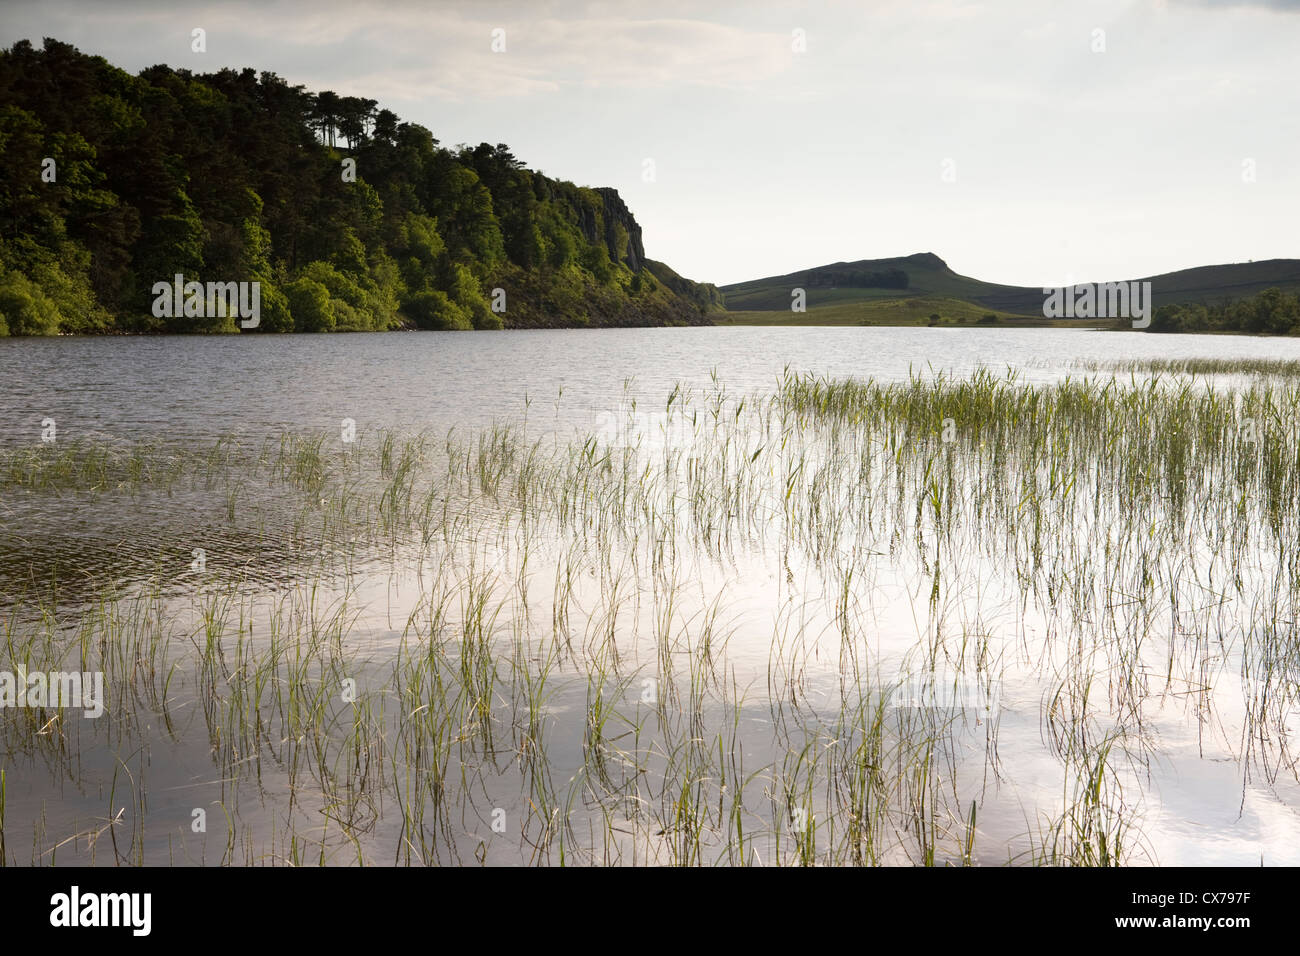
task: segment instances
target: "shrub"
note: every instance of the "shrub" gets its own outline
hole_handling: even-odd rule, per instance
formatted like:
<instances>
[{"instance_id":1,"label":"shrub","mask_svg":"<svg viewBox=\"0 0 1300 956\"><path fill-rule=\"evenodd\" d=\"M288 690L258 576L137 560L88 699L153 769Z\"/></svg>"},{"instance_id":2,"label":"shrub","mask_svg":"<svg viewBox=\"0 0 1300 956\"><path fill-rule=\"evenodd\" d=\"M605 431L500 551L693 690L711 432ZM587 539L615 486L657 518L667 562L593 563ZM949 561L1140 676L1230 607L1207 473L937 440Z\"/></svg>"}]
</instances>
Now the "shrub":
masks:
<instances>
[{"instance_id":1,"label":"shrub","mask_svg":"<svg viewBox=\"0 0 1300 956\"><path fill-rule=\"evenodd\" d=\"M322 332L333 331L336 324L335 315L328 291L324 285L310 278L302 277L287 285L285 290L295 330L307 332Z\"/></svg>"},{"instance_id":2,"label":"shrub","mask_svg":"<svg viewBox=\"0 0 1300 956\"><path fill-rule=\"evenodd\" d=\"M417 294L403 305L402 310L419 328L429 330L469 330L472 326L471 321L464 311L447 297L446 293L436 290L431 290Z\"/></svg>"},{"instance_id":3,"label":"shrub","mask_svg":"<svg viewBox=\"0 0 1300 956\"><path fill-rule=\"evenodd\" d=\"M461 264L454 264L449 271L448 297L468 318L475 329L502 329L502 322L499 316L491 312L484 298L479 282L468 268Z\"/></svg>"},{"instance_id":4,"label":"shrub","mask_svg":"<svg viewBox=\"0 0 1300 956\"><path fill-rule=\"evenodd\" d=\"M275 284L268 280L260 280L260 321L255 331L278 332L290 332L294 330L294 322L288 299L283 291Z\"/></svg>"},{"instance_id":5,"label":"shrub","mask_svg":"<svg viewBox=\"0 0 1300 956\"><path fill-rule=\"evenodd\" d=\"M19 336L36 335L53 335L59 332L60 314L53 301L33 282L17 271L10 271L0 281L0 319L6 326L6 334Z\"/></svg>"},{"instance_id":6,"label":"shrub","mask_svg":"<svg viewBox=\"0 0 1300 956\"><path fill-rule=\"evenodd\" d=\"M484 308L481 312L476 312L473 317L472 321L475 329L482 330L500 330L504 327L502 317L498 314L493 312L489 309Z\"/></svg>"},{"instance_id":7,"label":"shrub","mask_svg":"<svg viewBox=\"0 0 1300 956\"><path fill-rule=\"evenodd\" d=\"M369 328L368 317L359 312L346 301L332 298L331 303L335 318L335 331L348 332L367 331Z\"/></svg>"}]
</instances>

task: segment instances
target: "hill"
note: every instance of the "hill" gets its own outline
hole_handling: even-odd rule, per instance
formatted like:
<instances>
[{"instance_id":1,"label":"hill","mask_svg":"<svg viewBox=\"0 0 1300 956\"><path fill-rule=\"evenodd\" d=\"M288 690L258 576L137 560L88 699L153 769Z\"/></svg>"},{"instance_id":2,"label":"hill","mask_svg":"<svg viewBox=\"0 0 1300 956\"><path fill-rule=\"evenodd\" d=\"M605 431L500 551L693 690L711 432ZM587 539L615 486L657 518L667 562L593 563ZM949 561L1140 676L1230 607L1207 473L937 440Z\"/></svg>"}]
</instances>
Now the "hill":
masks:
<instances>
[{"instance_id":1,"label":"hill","mask_svg":"<svg viewBox=\"0 0 1300 956\"><path fill-rule=\"evenodd\" d=\"M721 286L729 311L790 312L792 288L804 288L809 311L854 302L903 299L924 296L958 299L989 311L1042 317L1043 287L1021 287L990 283L957 274L936 254L922 253L906 257L834 263L792 273ZM1193 302L1207 305L1246 298L1273 287L1289 292L1300 292L1300 259L1276 259L1264 261L1200 267L1136 279L1151 282L1155 306ZM908 279L904 288L831 283L837 278L878 276L893 271L905 272Z\"/></svg>"},{"instance_id":2,"label":"hill","mask_svg":"<svg viewBox=\"0 0 1300 956\"><path fill-rule=\"evenodd\" d=\"M306 89L252 68L200 74L158 65L132 75L55 39L38 49L25 40L0 53L0 270L0 334L241 331L245 291L260 315L246 327L255 332L701 324L722 304L717 288L692 282L645 256L641 228L615 189L583 187L530 170L503 144L444 148L430 131L379 107L375 100ZM237 286L242 310L231 312Z\"/></svg>"},{"instance_id":3,"label":"hill","mask_svg":"<svg viewBox=\"0 0 1300 956\"><path fill-rule=\"evenodd\" d=\"M977 303L982 296L1016 293L1023 290L1010 286L1000 286L961 276L952 271L943 260L933 253L922 253L904 257L834 263L783 275L763 278L721 287L729 310L772 311L790 311L791 290L796 287L806 289L808 308L869 299L888 299L924 295L961 299ZM893 286L836 286L829 281L836 274L854 271L877 275L900 271L906 274L907 284L903 289Z\"/></svg>"},{"instance_id":4,"label":"hill","mask_svg":"<svg viewBox=\"0 0 1300 956\"><path fill-rule=\"evenodd\" d=\"M1078 326L1080 321L1047 319L1041 316L1022 316L990 309L964 300L941 296L922 295L899 298L860 299L856 301L843 301L816 307L804 313L754 310L732 310L712 316L713 323L721 325L846 326L940 326L963 325L998 326L1005 325ZM1109 327L1112 323L1108 320L1095 325Z\"/></svg>"}]
</instances>

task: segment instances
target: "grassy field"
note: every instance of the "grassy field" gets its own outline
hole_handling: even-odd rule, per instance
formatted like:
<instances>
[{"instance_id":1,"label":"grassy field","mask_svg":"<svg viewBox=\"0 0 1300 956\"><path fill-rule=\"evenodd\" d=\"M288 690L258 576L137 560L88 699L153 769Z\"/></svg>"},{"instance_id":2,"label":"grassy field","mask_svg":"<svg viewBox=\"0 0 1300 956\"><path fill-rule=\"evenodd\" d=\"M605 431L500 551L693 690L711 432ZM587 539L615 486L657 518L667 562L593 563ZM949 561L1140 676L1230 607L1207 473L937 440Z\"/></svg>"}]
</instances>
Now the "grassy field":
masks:
<instances>
[{"instance_id":1,"label":"grassy field","mask_svg":"<svg viewBox=\"0 0 1300 956\"><path fill-rule=\"evenodd\" d=\"M418 864L1095 865L1160 861L1145 824L1162 810L1157 781L1169 765L1189 779L1221 771L1226 785L1200 793L1211 819L1234 819L1245 800L1280 800L1300 767L1289 748L1300 699L1300 468L1296 386L1262 380L1239 392L1099 376L1041 388L982 372L888 384L789 376L769 395L675 388L656 409L615 399L618 426L568 439L503 426L471 434L292 435L254 448L227 441L185 450L159 445L49 444L0 452L0 484L12 506L67 509L77 500L148 514L151 500L193 493L219 503L221 515L181 545L153 540L154 521L132 530L143 564L105 577L69 573L77 555L31 551L25 585L0 606L0 672L97 671L105 674L106 714L97 720L39 707L10 710L0 728L0 859L7 863ZM224 524L256 544L233 558L216 544L192 563L190 546L218 538Z\"/></svg>"},{"instance_id":2,"label":"grassy field","mask_svg":"<svg viewBox=\"0 0 1300 956\"><path fill-rule=\"evenodd\" d=\"M872 298L811 307L803 314L786 311L730 311L712 316L716 325L867 326L902 326L1045 327L1112 328L1116 324L1111 320L1052 320L1039 316L1022 316L993 310L959 299L937 296L899 297L894 290L889 297ZM989 315L996 317L993 322L986 321ZM935 315L939 316L938 322L931 319Z\"/></svg>"}]
</instances>

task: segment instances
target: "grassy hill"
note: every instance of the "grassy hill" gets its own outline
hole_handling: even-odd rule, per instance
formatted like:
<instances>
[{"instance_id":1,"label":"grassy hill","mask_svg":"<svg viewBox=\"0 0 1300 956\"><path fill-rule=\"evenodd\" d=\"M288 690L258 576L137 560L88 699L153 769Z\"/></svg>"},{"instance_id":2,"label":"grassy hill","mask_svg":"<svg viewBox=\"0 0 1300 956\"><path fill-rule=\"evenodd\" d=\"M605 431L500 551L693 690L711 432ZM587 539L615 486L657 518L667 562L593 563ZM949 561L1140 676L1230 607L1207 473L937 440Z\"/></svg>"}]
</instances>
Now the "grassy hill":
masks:
<instances>
[{"instance_id":1,"label":"grassy hill","mask_svg":"<svg viewBox=\"0 0 1300 956\"><path fill-rule=\"evenodd\" d=\"M1025 316L992 309L957 298L925 295L900 298L866 298L836 301L811 308L805 313L769 310L734 310L710 314L715 325L850 326L948 326L952 325L1110 327L1114 321L1109 319L1086 322L1079 320L1051 320L1038 316Z\"/></svg>"},{"instance_id":2,"label":"grassy hill","mask_svg":"<svg viewBox=\"0 0 1300 956\"><path fill-rule=\"evenodd\" d=\"M988 312L1041 318L1043 299L1042 287L1022 287L990 283L957 274L934 253L922 253L904 257L834 263L783 275L751 280L722 287L728 310L734 313L785 313L787 324L860 324L859 318L878 319L893 313L914 320L916 314L946 313L943 308L931 308L923 303L872 310L844 311L843 306L937 298L945 301L954 319L960 315L979 317ZM1246 298L1273 286L1288 292L1300 292L1300 259L1274 259L1256 262L1206 266L1137 279L1151 282L1155 307L1173 303L1197 302L1206 304ZM823 283L829 274L856 270L860 272L883 272L896 269L907 272L907 289L851 286L831 286ZM808 312L802 316L790 314L791 289L805 288ZM951 300L959 300L965 307L952 306Z\"/></svg>"},{"instance_id":3,"label":"grassy hill","mask_svg":"<svg viewBox=\"0 0 1300 956\"><path fill-rule=\"evenodd\" d=\"M960 299L975 302L992 295L1011 295L1024 291L1017 287L997 285L958 275L934 253L922 253L905 257L829 264L784 275L753 280L722 287L728 309L736 311L788 311L791 303L791 290L796 287L806 288L808 308L841 303L927 295ZM906 290L891 288L827 288L809 284L809 276L849 268L883 272L898 268L907 273L909 284Z\"/></svg>"}]
</instances>

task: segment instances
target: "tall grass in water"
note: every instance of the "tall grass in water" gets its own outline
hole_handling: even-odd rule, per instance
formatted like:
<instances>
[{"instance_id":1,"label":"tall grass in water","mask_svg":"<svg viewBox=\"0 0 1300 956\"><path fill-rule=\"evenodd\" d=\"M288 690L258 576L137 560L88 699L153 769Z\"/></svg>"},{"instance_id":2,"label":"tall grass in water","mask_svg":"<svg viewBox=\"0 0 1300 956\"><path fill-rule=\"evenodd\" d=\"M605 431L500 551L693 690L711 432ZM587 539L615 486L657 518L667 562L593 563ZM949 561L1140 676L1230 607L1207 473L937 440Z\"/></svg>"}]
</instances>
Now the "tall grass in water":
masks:
<instances>
[{"instance_id":1,"label":"tall grass in water","mask_svg":"<svg viewBox=\"0 0 1300 956\"><path fill-rule=\"evenodd\" d=\"M209 452L82 448L66 461L43 450L0 453L0 475L33 493L92 493L124 475L134 489L200 487L277 542L299 570L268 585L252 563L223 572L114 587L74 608L32 597L8 608L0 667L103 669L112 692L104 724L25 710L0 730L11 768L96 789L82 753L157 748L209 760L219 782L189 781L196 805L219 807L229 825L208 839L188 830L188 808L135 807L119 858L150 861L167 851L221 862L966 865L1007 862L1108 866L1159 858L1143 831L1153 774L1171 742L1196 740L1206 759L1235 764L1243 781L1296 775L1287 734L1300 692L1297 388L1263 381L1235 391L1167 380L1073 379L1045 387L982 371L968 378L922 377L891 384L785 375L769 396L677 388L654 409L626 398L613 433L536 437L503 426L465 437L379 434L345 449L322 436L287 435L258 449L223 442ZM33 806L0 799L0 840L31 831L36 860L61 839ZM134 761L134 794L147 793L150 770ZM274 494L249 499L259 481Z\"/></svg>"},{"instance_id":2,"label":"tall grass in water","mask_svg":"<svg viewBox=\"0 0 1300 956\"><path fill-rule=\"evenodd\" d=\"M1136 359L1113 361L1090 361L1081 363L1083 367L1096 371L1114 370L1120 371L1198 375L1260 375L1284 377L1300 377L1300 360L1260 358L1192 358L1188 359Z\"/></svg>"}]
</instances>

